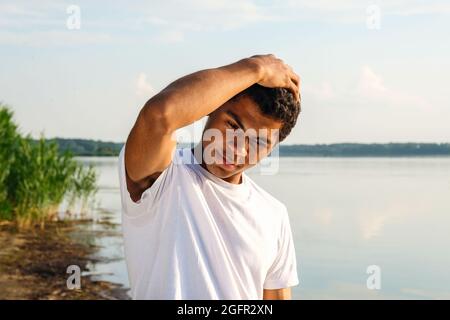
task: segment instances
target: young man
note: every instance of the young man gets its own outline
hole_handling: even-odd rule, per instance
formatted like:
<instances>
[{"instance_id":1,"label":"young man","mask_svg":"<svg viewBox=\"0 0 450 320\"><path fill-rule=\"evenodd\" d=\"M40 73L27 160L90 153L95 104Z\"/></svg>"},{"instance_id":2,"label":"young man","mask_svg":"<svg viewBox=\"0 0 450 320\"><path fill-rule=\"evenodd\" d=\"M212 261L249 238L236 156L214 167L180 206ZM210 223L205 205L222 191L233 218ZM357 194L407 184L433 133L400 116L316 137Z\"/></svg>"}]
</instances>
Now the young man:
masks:
<instances>
[{"instance_id":1,"label":"young man","mask_svg":"<svg viewBox=\"0 0 450 320\"><path fill-rule=\"evenodd\" d=\"M294 246L286 207L254 183L244 172L270 153L276 145L288 135L295 124L300 110L300 79L291 67L273 55L257 55L218 68L199 71L176 80L148 101L142 109L119 156L119 167L125 248L132 298L140 299L291 299L290 287L298 284ZM209 115L203 134L202 141L194 148L175 149L174 131ZM230 132L239 134L229 137Z\"/></svg>"}]
</instances>

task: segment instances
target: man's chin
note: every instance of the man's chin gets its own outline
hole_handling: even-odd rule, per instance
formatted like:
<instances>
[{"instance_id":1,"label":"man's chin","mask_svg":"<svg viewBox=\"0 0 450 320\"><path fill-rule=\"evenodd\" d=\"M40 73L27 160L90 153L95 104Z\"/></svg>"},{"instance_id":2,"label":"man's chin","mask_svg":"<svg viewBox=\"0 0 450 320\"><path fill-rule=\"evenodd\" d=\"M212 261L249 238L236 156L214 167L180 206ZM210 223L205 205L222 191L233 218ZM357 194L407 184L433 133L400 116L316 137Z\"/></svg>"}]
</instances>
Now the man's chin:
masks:
<instances>
[{"instance_id":1,"label":"man's chin","mask_svg":"<svg viewBox=\"0 0 450 320\"><path fill-rule=\"evenodd\" d=\"M206 166L208 171L218 177L223 179L234 175L239 171L235 169L233 170L232 170L225 168L222 165L218 164L211 164L213 165L208 165Z\"/></svg>"}]
</instances>

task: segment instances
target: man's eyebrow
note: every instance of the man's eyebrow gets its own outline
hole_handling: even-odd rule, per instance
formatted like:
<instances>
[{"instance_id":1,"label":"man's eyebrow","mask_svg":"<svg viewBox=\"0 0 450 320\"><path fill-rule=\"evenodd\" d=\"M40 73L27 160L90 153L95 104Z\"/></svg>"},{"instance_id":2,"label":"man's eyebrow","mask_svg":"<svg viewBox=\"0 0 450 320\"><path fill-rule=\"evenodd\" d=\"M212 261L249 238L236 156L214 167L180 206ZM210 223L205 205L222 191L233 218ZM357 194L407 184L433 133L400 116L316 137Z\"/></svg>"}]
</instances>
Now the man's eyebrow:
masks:
<instances>
[{"instance_id":1,"label":"man's eyebrow","mask_svg":"<svg viewBox=\"0 0 450 320\"><path fill-rule=\"evenodd\" d=\"M245 132L245 128L244 126L240 120L240 118L235 113L230 110L227 110L226 113L230 115Z\"/></svg>"},{"instance_id":2,"label":"man's eyebrow","mask_svg":"<svg viewBox=\"0 0 450 320\"><path fill-rule=\"evenodd\" d=\"M232 111L231 110L227 110L226 113L230 115L238 124L245 132L245 128L244 126L240 120L239 116ZM271 139L268 137L264 137L268 144L271 145L272 143ZM258 140L262 140L259 138L258 136Z\"/></svg>"}]
</instances>

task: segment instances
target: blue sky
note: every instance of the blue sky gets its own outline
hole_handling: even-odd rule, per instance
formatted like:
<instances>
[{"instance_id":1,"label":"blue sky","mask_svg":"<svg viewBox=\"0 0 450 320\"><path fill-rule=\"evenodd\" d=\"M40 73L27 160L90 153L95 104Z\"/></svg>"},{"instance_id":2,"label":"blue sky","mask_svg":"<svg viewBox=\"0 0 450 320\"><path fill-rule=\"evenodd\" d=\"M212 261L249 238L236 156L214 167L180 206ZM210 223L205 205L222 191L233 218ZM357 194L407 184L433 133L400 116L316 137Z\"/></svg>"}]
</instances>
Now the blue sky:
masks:
<instances>
[{"instance_id":1,"label":"blue sky","mask_svg":"<svg viewBox=\"0 0 450 320\"><path fill-rule=\"evenodd\" d=\"M273 53L292 65L302 78L303 110L297 126L285 143L380 142L450 142L450 96L448 86L450 82L450 3L446 1L358 1L348 0L326 1L251 1L215 0L106 2L82 1L2 1L0 5L0 100L12 107L23 132L36 136L43 131L47 137L72 137L124 141L145 101L178 77L200 69L223 65L253 54ZM70 4L80 8L80 29L67 29L67 21L74 12L66 13Z\"/></svg>"}]
</instances>

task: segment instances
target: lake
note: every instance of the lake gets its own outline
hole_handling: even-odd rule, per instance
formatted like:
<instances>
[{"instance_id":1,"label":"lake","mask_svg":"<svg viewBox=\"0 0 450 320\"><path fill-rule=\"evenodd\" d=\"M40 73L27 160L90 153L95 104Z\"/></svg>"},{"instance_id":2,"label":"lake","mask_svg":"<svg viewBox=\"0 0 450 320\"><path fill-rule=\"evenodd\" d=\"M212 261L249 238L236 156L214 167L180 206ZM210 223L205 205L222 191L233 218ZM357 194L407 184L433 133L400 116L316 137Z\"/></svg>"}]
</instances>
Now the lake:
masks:
<instances>
[{"instance_id":1,"label":"lake","mask_svg":"<svg viewBox=\"0 0 450 320\"><path fill-rule=\"evenodd\" d=\"M280 158L278 174L272 175L262 175L256 167L247 172L261 186L288 206L297 255L300 285L293 289L293 299L450 299L450 158L292 158ZM99 253L110 260L91 264L90 272L100 279L128 285L127 275L120 232L120 199L117 169L117 158L79 157L82 162L94 164L100 173L99 182L98 207L95 213L98 219L107 219L116 225L116 232L93 240L101 249Z\"/></svg>"}]
</instances>

